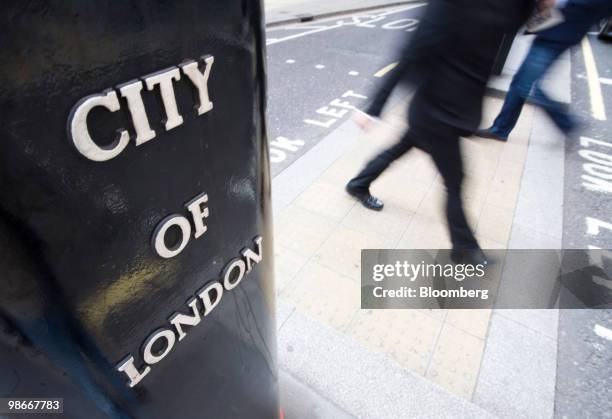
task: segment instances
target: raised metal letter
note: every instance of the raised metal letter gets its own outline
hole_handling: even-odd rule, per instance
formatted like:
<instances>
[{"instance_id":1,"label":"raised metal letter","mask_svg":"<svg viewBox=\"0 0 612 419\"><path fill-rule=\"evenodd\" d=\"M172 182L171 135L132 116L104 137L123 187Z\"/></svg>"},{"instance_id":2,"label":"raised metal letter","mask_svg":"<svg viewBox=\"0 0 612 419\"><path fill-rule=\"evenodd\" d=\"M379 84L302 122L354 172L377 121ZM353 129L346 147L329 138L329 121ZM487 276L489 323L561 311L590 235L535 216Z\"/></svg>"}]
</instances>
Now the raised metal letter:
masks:
<instances>
[{"instance_id":1,"label":"raised metal letter","mask_svg":"<svg viewBox=\"0 0 612 419\"><path fill-rule=\"evenodd\" d=\"M198 90L199 98L199 103L197 109L199 116L209 111L213 108L213 103L209 100L208 85L208 81L211 69L214 62L214 57L209 55L201 57L201 61L205 63L204 73L201 72L197 62L193 61L189 61L179 66L185 75L186 74L190 80Z\"/></svg>"},{"instance_id":2,"label":"raised metal letter","mask_svg":"<svg viewBox=\"0 0 612 419\"><path fill-rule=\"evenodd\" d=\"M133 387L139 383L151 370L150 366L146 366L140 373L134 364L134 360L133 356L129 355L120 362L117 365L116 369L121 372L123 372L127 375L130 380L128 383L129 387Z\"/></svg>"},{"instance_id":3,"label":"raised metal letter","mask_svg":"<svg viewBox=\"0 0 612 419\"><path fill-rule=\"evenodd\" d=\"M177 67L158 72L145 77L144 80L149 91L153 90L156 85L160 86L160 92L166 116L166 120L164 121L166 130L168 131L182 124L183 123L183 119L178 111L173 85L173 80L180 81L180 72Z\"/></svg>"},{"instance_id":4,"label":"raised metal letter","mask_svg":"<svg viewBox=\"0 0 612 419\"><path fill-rule=\"evenodd\" d=\"M253 241L257 246L257 253L250 249L249 248L245 248L241 251L241 255L246 259L246 271L247 273L251 271L253 263L258 263L262 260L263 256L262 246L261 246L263 238L260 236L256 236Z\"/></svg>"},{"instance_id":5,"label":"raised metal letter","mask_svg":"<svg viewBox=\"0 0 612 419\"><path fill-rule=\"evenodd\" d=\"M136 137L135 142L137 146L142 144L156 137L155 131L151 129L141 95L143 85L141 81L136 80L117 86L117 87L121 93L122 97L126 98L129 110L131 115L134 128L136 132Z\"/></svg>"},{"instance_id":6,"label":"raised metal letter","mask_svg":"<svg viewBox=\"0 0 612 419\"><path fill-rule=\"evenodd\" d=\"M224 290L222 285L218 282L214 281L197 292L197 294L203 302L204 308L204 316L207 316L216 306L220 301L223 295ZM214 290L217 293L215 301L211 301L210 292Z\"/></svg>"},{"instance_id":7,"label":"raised metal letter","mask_svg":"<svg viewBox=\"0 0 612 419\"><path fill-rule=\"evenodd\" d=\"M195 326L199 324L201 320L200 313L197 306L198 300L193 298L188 302L188 306L192 308L192 315L187 315L180 313L175 313L169 318L169 322L174 326L178 334L179 342L187 335L182 329L182 325Z\"/></svg>"},{"instance_id":8,"label":"raised metal letter","mask_svg":"<svg viewBox=\"0 0 612 419\"><path fill-rule=\"evenodd\" d=\"M225 289L229 291L236 287L241 281L244 276L246 268L244 263L241 259L235 258L224 268L223 273L224 282L223 282ZM238 274L236 279L232 283L231 279L232 273L236 267L238 270Z\"/></svg>"},{"instance_id":9,"label":"raised metal letter","mask_svg":"<svg viewBox=\"0 0 612 419\"><path fill-rule=\"evenodd\" d=\"M69 118L69 134L77 150L84 156L93 161L104 161L112 159L122 152L129 142L129 135L127 131L123 129L119 130L119 137L109 146L100 146L94 142L90 135L87 124L87 117L90 111L97 106L101 106L112 112L117 112L120 108L120 104L115 90L107 90L100 94L88 96L82 99L74 106Z\"/></svg>"},{"instance_id":10,"label":"raised metal letter","mask_svg":"<svg viewBox=\"0 0 612 419\"><path fill-rule=\"evenodd\" d=\"M209 217L209 211L208 207L203 207L202 204L208 203L208 197L206 193L202 193L194 198L185 205L192 215L195 227L194 238L198 238L206 232L207 228L203 223L203 219Z\"/></svg>"},{"instance_id":11,"label":"raised metal letter","mask_svg":"<svg viewBox=\"0 0 612 419\"><path fill-rule=\"evenodd\" d=\"M179 254L186 246L190 238L191 226L187 218L177 214L173 214L163 219L157 226L153 233L153 246L158 254L160 256L164 258L170 258ZM169 248L166 246L165 239L165 235L168 229L173 225L177 225L181 231L181 239L178 244Z\"/></svg>"},{"instance_id":12,"label":"raised metal letter","mask_svg":"<svg viewBox=\"0 0 612 419\"><path fill-rule=\"evenodd\" d=\"M150 335L144 343L143 356L144 361L148 364L154 364L162 360L172 349L174 345L175 341L175 335L173 331L169 329L162 329L157 331ZM153 354L152 351L153 346L160 338L164 338L166 341L166 345L164 349L161 353L157 354Z\"/></svg>"}]
</instances>

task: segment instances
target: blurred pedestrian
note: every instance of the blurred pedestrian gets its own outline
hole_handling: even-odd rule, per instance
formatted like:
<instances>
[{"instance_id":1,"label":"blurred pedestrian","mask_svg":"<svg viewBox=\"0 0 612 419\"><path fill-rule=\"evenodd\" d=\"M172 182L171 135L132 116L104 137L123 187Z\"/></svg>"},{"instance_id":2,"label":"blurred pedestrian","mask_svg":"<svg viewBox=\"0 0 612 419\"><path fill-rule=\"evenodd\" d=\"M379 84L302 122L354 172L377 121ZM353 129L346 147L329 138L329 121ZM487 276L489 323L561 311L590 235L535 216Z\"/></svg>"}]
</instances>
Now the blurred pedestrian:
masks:
<instances>
[{"instance_id":1,"label":"blurred pedestrian","mask_svg":"<svg viewBox=\"0 0 612 419\"><path fill-rule=\"evenodd\" d=\"M412 40L402 49L398 65L393 74L380 88L366 112L370 116L379 116L383 106L397 82L406 82L415 87L415 91L408 114L409 128L398 143L381 153L369 162L363 170L346 185L347 192L361 201L368 209L381 210L384 203L370 194L370 184L395 160L415 146L429 153L444 180L447 192L446 214L454 255L467 255L476 261L484 261L484 256L466 220L461 197L463 166L460 150L459 137L472 134L480 123L483 97L494 60L504 34L513 33L525 22L533 7L532 0L434 0L429 3ZM357 121L363 126L367 125L367 117Z\"/></svg>"},{"instance_id":2,"label":"blurred pedestrian","mask_svg":"<svg viewBox=\"0 0 612 419\"><path fill-rule=\"evenodd\" d=\"M543 108L558 128L567 135L574 129L576 122L563 105L551 99L541 88L540 82L545 74L561 55L571 47L581 41L587 32L595 23L604 18L612 15L612 0L546 0L546 6L559 7L565 21L551 28L538 32L527 55L512 81L501 110L491 127L476 132L477 136L502 141L506 141L510 133L518 121L523 105L533 89L532 98L534 103Z\"/></svg>"}]
</instances>

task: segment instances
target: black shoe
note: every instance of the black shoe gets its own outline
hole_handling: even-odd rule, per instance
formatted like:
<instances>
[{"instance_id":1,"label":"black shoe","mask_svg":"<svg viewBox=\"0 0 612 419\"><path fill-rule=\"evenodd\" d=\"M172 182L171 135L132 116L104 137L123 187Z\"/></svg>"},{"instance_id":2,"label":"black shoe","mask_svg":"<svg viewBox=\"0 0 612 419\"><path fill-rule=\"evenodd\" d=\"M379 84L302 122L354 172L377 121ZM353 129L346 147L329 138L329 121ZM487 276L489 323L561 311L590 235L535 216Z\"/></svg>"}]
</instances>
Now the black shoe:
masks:
<instances>
[{"instance_id":1,"label":"black shoe","mask_svg":"<svg viewBox=\"0 0 612 419\"><path fill-rule=\"evenodd\" d=\"M346 188L347 193L356 198L367 208L372 210L379 211L383 209L384 205L382 201L375 197L371 195L367 189L365 190L353 187L347 185Z\"/></svg>"},{"instance_id":2,"label":"black shoe","mask_svg":"<svg viewBox=\"0 0 612 419\"><path fill-rule=\"evenodd\" d=\"M451 259L454 263L459 264L482 265L489 265L493 263L493 261L485 255L485 254L479 247L474 249L452 249L451 254Z\"/></svg>"},{"instance_id":3,"label":"black shoe","mask_svg":"<svg viewBox=\"0 0 612 419\"><path fill-rule=\"evenodd\" d=\"M478 129L474 134L475 136L483 138L491 139L499 141L506 142L508 137L504 137L491 131L491 127L486 129Z\"/></svg>"}]
</instances>

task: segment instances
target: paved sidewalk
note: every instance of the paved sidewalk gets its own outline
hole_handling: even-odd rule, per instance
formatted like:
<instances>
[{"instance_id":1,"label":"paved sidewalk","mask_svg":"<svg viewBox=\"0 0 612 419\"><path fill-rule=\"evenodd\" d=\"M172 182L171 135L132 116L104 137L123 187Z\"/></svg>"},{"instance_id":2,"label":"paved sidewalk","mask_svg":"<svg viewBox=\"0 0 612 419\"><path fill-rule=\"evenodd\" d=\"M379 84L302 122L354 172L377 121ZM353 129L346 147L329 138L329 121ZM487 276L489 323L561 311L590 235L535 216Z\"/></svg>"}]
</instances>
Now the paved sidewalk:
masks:
<instances>
[{"instance_id":1,"label":"paved sidewalk","mask_svg":"<svg viewBox=\"0 0 612 419\"><path fill-rule=\"evenodd\" d=\"M442 207L445 197L444 184L427 155L415 149L391 167L371 188L386 204L381 213L370 212L345 193L344 186L372 155L396 140L405 128L405 111L409 98L396 94L384 115L385 123L363 135L352 121L347 121L273 180L276 282L278 298L279 362L281 369L281 397L289 418L365 417L370 418L431 417L464 417L553 418L556 371L558 311L550 310L360 310L360 251L364 248L450 248ZM508 143L462 138L462 148L466 164L465 202L469 219L483 248L561 248L564 154L563 139L542 112L527 104ZM326 2L315 0L267 0L268 23L303 13L324 14L395 3L375 0ZM503 96L528 49L533 37L517 36L501 76L491 81L483 115L483 126L489 125L501 107ZM568 54L556 65L544 84L561 102L570 103L570 62Z\"/></svg>"},{"instance_id":2,"label":"paved sidewalk","mask_svg":"<svg viewBox=\"0 0 612 419\"><path fill-rule=\"evenodd\" d=\"M459 399L485 408L489 412L502 417L552 417L556 360L556 312L529 313L519 310L494 313L489 310L360 310L360 251L364 248L450 248L442 210L445 192L439 175L427 155L416 149L392 166L373 186L373 193L385 201L384 211L377 213L367 210L344 192L344 185L372 154L395 140L402 131L406 101L401 101L386 113L386 122L363 136L350 120L273 181L273 201L275 209L275 265L280 312L279 355L281 368L333 404L358 417L403 417L396 414L455 416L467 408ZM508 143L467 139L462 140L467 174L465 194L468 217L483 248L559 248L561 225L555 214L562 209L562 176L552 169L562 161L562 155L543 156L542 152L562 144L544 116L528 105ZM368 388L369 403L359 385L359 374L373 374L370 380L387 379L374 371L357 373L362 365L377 365L388 374L392 372L429 391L415 392L414 387ZM501 107L501 99L489 98L486 103L484 120L489 122ZM327 349L335 353L321 357L322 333L340 342ZM561 186L538 197L542 183L554 177ZM448 403L443 413L431 401L432 387ZM394 409L377 405L394 391ZM321 369L332 372L331 385L321 377ZM473 410L470 415L485 416L485 410ZM345 368L338 369L338 356L345 361ZM556 208L543 215L541 208ZM513 401L520 397L524 403L519 406ZM544 180L538 174L548 172Z\"/></svg>"},{"instance_id":3,"label":"paved sidewalk","mask_svg":"<svg viewBox=\"0 0 612 419\"><path fill-rule=\"evenodd\" d=\"M556 358L557 311L515 310L368 310L360 310L360 251L364 248L450 248L442 208L445 192L439 175L427 155L416 149L394 164L373 186L373 193L385 201L385 208L380 214L367 210L344 192L344 184L374 153L397 139L404 128L406 97L387 110L384 124L363 135L350 120L273 180L273 202L275 214L275 256L279 317L279 356L281 368L328 403L354 416L392 418L417 416L464 417L553 417ZM467 166L465 195L468 217L483 248L559 248L562 227L563 153L562 142L543 114L528 104L508 143L463 138L462 147ZM483 124L490 123L503 103L498 98L486 100Z\"/></svg>"},{"instance_id":4,"label":"paved sidewalk","mask_svg":"<svg viewBox=\"0 0 612 419\"><path fill-rule=\"evenodd\" d=\"M336 14L340 14L367 10L384 7L393 6L414 2L419 0L311 0L265 0L266 26L300 21L300 18L307 16L318 17L330 16Z\"/></svg>"}]
</instances>

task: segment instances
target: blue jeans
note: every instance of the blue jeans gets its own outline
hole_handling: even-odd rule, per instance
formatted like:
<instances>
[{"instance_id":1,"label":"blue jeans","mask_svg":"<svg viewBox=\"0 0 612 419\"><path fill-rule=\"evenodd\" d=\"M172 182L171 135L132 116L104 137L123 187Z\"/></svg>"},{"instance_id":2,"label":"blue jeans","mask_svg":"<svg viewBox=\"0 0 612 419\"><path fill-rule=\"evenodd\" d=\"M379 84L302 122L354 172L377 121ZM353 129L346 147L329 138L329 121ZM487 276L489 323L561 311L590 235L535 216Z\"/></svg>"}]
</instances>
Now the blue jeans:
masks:
<instances>
[{"instance_id":1,"label":"blue jeans","mask_svg":"<svg viewBox=\"0 0 612 419\"><path fill-rule=\"evenodd\" d=\"M574 124L572 119L561 104L549 98L538 85L542 77L563 52L571 46L570 44L549 43L540 41L536 38L520 68L514 76L501 111L490 130L503 138L507 138L514 127L520 115L523 105L533 89L532 98L533 102L544 109L554 122L562 131L567 133L573 128Z\"/></svg>"}]
</instances>

